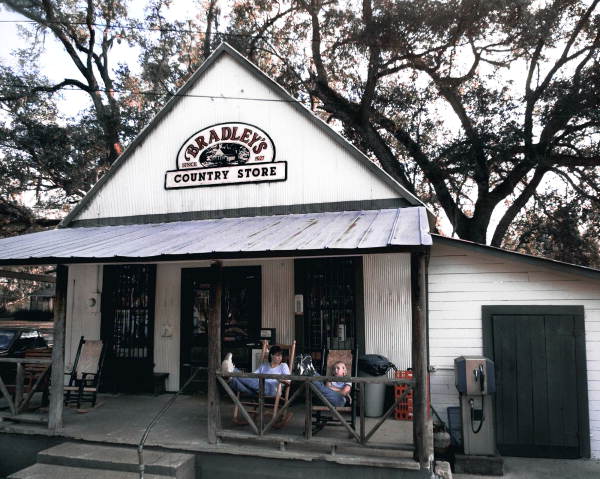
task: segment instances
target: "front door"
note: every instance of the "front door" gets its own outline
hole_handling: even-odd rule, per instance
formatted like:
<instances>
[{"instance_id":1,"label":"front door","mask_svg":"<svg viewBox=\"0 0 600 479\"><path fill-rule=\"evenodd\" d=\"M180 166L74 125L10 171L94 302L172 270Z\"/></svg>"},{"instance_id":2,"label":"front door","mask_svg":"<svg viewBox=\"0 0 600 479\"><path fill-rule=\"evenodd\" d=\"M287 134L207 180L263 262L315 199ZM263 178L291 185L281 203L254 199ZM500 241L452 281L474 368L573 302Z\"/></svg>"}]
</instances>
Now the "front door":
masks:
<instances>
[{"instance_id":1,"label":"front door","mask_svg":"<svg viewBox=\"0 0 600 479\"><path fill-rule=\"evenodd\" d=\"M251 349L255 347L260 335L261 315L261 271L259 265L248 267L226 267L222 269L221 344L222 355L232 351L235 366L246 371L251 370ZM206 368L208 364L208 324L210 292L214 279L210 268L182 269L181 355L180 360L181 386L185 383L195 368ZM194 385L190 386L190 390L205 389L206 374L199 373Z\"/></svg>"},{"instance_id":2,"label":"front door","mask_svg":"<svg viewBox=\"0 0 600 479\"><path fill-rule=\"evenodd\" d=\"M585 368L585 347L583 317L583 308L573 307L546 307L524 306L504 307L484 307L484 332L486 352L495 361L497 388L495 399L496 433L498 449L502 455L532 457L574 458L585 456L589 447L589 434L587 416L587 382Z\"/></svg>"},{"instance_id":3,"label":"front door","mask_svg":"<svg viewBox=\"0 0 600 479\"><path fill-rule=\"evenodd\" d=\"M134 264L136 265L112 265L104 267L102 302L101 337L105 345L106 352L101 381L102 389L106 391L133 393L153 391L153 369L154 309L156 265Z\"/></svg>"},{"instance_id":4,"label":"front door","mask_svg":"<svg viewBox=\"0 0 600 479\"><path fill-rule=\"evenodd\" d=\"M303 302L302 314L296 314L296 336L303 351L309 353L317 359L323 349L342 349L361 350L364 336L362 314L362 265L360 257L300 259L295 261L295 293L301 295Z\"/></svg>"}]
</instances>

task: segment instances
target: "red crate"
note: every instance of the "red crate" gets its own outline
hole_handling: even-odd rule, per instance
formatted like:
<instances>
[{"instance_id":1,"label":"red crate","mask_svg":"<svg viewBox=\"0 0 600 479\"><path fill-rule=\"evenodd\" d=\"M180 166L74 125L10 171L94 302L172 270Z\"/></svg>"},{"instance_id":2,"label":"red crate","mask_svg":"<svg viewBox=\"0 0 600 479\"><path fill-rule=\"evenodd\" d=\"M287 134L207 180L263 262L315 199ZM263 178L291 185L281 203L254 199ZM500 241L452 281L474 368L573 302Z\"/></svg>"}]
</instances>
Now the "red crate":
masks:
<instances>
[{"instance_id":1,"label":"red crate","mask_svg":"<svg viewBox=\"0 0 600 479\"><path fill-rule=\"evenodd\" d=\"M413 395L412 391L409 391L401 402L398 403L395 409L395 419L399 420L412 421L413 417ZM402 396L406 390L411 388L407 385L394 385L395 398L397 399ZM407 379L413 377L413 372L405 370L398 370L394 373L396 378Z\"/></svg>"},{"instance_id":2,"label":"red crate","mask_svg":"<svg viewBox=\"0 0 600 479\"><path fill-rule=\"evenodd\" d=\"M395 419L400 420L413 421L413 393L411 389L406 395L402 401L395 407ZM406 379L413 378L413 370L399 370L395 372L395 378ZM406 389L410 389L409 385L395 385L394 390L396 399L402 395ZM431 415L429 385L429 379L428 377L427 386L427 403L428 417L432 416Z\"/></svg>"}]
</instances>

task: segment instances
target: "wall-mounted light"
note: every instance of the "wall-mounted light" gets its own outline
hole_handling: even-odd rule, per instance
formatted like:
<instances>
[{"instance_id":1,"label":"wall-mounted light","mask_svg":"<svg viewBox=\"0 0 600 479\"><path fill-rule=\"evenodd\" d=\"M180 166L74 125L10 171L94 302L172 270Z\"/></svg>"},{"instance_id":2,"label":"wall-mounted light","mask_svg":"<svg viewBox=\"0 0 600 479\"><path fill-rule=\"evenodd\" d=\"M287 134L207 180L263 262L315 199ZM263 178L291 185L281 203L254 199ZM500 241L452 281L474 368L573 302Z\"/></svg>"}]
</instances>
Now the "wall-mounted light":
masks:
<instances>
[{"instance_id":1,"label":"wall-mounted light","mask_svg":"<svg viewBox=\"0 0 600 479\"><path fill-rule=\"evenodd\" d=\"M100 311L100 293L91 293L88 297L86 301L87 310L92 313L96 313Z\"/></svg>"}]
</instances>

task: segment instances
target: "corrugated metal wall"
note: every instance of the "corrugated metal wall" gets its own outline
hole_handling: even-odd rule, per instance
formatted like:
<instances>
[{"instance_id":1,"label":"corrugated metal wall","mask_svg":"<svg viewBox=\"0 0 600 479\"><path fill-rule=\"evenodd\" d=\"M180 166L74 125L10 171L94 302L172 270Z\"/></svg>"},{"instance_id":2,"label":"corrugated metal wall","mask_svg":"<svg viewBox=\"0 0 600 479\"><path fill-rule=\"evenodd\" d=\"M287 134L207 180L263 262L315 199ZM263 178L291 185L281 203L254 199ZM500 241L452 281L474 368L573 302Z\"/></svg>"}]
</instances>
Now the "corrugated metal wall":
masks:
<instances>
[{"instance_id":1,"label":"corrugated metal wall","mask_svg":"<svg viewBox=\"0 0 600 479\"><path fill-rule=\"evenodd\" d=\"M365 347L366 353L380 354L387 357L391 361L400 369L405 369L411 366L411 308L410 285L410 254L384 254L380 255L363 255L365 316Z\"/></svg>"},{"instance_id":2,"label":"corrugated metal wall","mask_svg":"<svg viewBox=\"0 0 600 479\"><path fill-rule=\"evenodd\" d=\"M79 219L242 208L268 206L397 198L399 194L371 172L365 164L354 158L321 129L300 114L287 102L228 99L222 97L272 99L279 99L272 89L257 79L228 56L224 54L188 94L203 96L183 98L119 169L117 174L108 181L84 211L79 215ZM165 171L176 169L176 156L183 143L196 132L210 125L232 121L252 124L265 131L274 141L277 161L288 161L288 176L286 181L172 190L164 190Z\"/></svg>"},{"instance_id":3,"label":"corrugated metal wall","mask_svg":"<svg viewBox=\"0 0 600 479\"><path fill-rule=\"evenodd\" d=\"M293 308L294 286L294 260L277 260L275 261L266 261L261 263L262 269L262 326L266 328L276 328L277 341L281 343L290 343L294 338L294 315Z\"/></svg>"}]
</instances>

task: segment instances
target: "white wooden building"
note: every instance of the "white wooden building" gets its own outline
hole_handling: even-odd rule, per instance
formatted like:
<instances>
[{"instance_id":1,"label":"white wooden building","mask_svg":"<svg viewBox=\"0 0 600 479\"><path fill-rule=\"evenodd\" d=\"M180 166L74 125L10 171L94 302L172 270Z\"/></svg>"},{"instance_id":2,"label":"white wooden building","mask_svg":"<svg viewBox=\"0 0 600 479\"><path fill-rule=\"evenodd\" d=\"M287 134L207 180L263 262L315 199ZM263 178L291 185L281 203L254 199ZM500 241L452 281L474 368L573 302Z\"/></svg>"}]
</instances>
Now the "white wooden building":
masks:
<instances>
[{"instance_id":1,"label":"white wooden building","mask_svg":"<svg viewBox=\"0 0 600 479\"><path fill-rule=\"evenodd\" d=\"M140 371L139 376L167 373L167 390L176 392L193 367L206 361L205 292L211 278L207 268L217 258L229 273L230 309L224 315L223 348L231 347L241 363L252 361L243 355L243 345L271 334L280 342L296 340L302 349L315 353L324 347L357 348L359 352L385 355L401 369L411 368L411 352L415 255L430 255L428 282L429 357L432 405L445 417L446 408L459 404L452 371L454 357L469 354L493 354L507 314L519 329L529 316L558 317L571 322L585 348L574 351L571 364L560 350L551 351L548 361L561 360L579 381L567 401L577 409L572 423L557 425L555 435L575 431L569 442L539 443L536 425L522 423L527 413L522 408L515 431L532 430L532 434L512 435L509 428L498 427L509 446L527 442L542 455L560 455L566 447L576 457L600 457L600 354L596 347L600 333L600 271L515 254L429 234L430 215L419 201L229 46L223 45L213 54L139 136L65 220L57 230L0 240L0 264L62 263L69 266L66 305L65 364L72 364L80 336L103 339L113 345L112 358L107 357L107 379L111 370ZM544 412L546 418L568 406L565 396ZM522 390L522 381L531 381L532 371L526 378L521 374L509 394ZM509 310L487 308L539 306L547 310ZM554 379L548 366L543 371L545 383ZM113 373L111 387L126 387ZM141 291L131 283L133 278L147 289ZM581 314L586 328L576 331ZM545 334L552 338L551 317ZM510 409L505 409L503 420L509 421ZM569 310L552 309L559 306L574 306Z\"/></svg>"}]
</instances>

